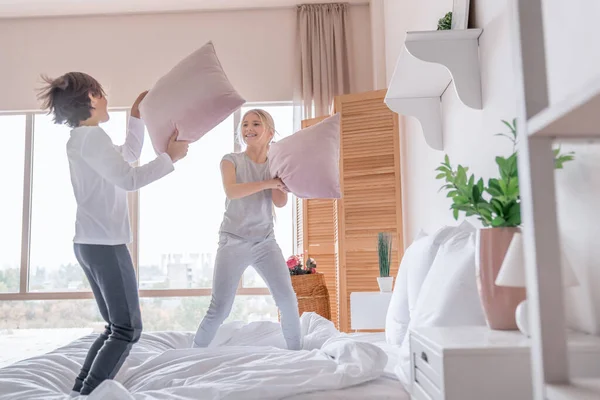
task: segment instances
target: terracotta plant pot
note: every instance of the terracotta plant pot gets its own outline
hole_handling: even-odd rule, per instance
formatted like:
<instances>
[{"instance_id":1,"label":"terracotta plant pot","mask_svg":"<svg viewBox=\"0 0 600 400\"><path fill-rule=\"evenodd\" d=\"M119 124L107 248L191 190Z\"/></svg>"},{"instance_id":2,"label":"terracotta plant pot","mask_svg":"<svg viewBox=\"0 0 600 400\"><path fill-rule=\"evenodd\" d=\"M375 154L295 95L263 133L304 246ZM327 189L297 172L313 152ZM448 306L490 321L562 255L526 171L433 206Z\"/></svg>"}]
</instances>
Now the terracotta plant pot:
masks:
<instances>
[{"instance_id":1,"label":"terracotta plant pot","mask_svg":"<svg viewBox=\"0 0 600 400\"><path fill-rule=\"evenodd\" d=\"M491 329L500 330L518 330L515 313L517 306L527 297L525 288L502 287L494 284L513 236L515 232L519 232L520 228L485 228L478 231L476 250L476 274L478 290L488 325Z\"/></svg>"}]
</instances>

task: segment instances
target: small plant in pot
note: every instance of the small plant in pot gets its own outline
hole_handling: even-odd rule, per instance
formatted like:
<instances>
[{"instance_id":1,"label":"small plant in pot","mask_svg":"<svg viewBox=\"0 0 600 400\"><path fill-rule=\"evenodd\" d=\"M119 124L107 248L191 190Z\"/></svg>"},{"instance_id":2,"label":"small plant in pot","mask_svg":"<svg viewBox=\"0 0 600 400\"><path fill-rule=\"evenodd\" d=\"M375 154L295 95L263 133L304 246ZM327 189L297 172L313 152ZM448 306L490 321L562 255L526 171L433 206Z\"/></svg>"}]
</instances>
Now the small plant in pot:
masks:
<instances>
[{"instance_id":1,"label":"small plant in pot","mask_svg":"<svg viewBox=\"0 0 600 400\"><path fill-rule=\"evenodd\" d=\"M393 234L385 232L380 232L378 235L378 248L379 270L379 276L377 279L379 287L381 292L391 292L393 285L393 277L389 277L392 256Z\"/></svg>"},{"instance_id":2,"label":"small plant in pot","mask_svg":"<svg viewBox=\"0 0 600 400\"><path fill-rule=\"evenodd\" d=\"M447 156L437 169L439 173L435 178L446 181L441 190L447 190L447 197L452 199L451 209L456 220L462 212L468 217L475 216L484 225L477 237L476 252L477 282L482 305L490 328L502 330L516 330L515 310L519 303L526 298L525 288L500 287L495 285L495 281L515 231L519 233L521 224L521 205L516 145L518 138L515 119L511 122L502 121L508 128L510 132L496 134L510 139L513 145L512 154L507 158L499 156L495 159L500 176L488 179L487 186L482 178L476 179L473 174L468 175L469 169L459 164L455 169ZM565 163L574 159L573 153L561 153L561 148L556 148L554 152L556 169L561 169Z\"/></svg>"},{"instance_id":3,"label":"small plant in pot","mask_svg":"<svg viewBox=\"0 0 600 400\"><path fill-rule=\"evenodd\" d=\"M452 22L452 12L447 12L444 17L440 18L438 21L437 30L451 30Z\"/></svg>"}]
</instances>

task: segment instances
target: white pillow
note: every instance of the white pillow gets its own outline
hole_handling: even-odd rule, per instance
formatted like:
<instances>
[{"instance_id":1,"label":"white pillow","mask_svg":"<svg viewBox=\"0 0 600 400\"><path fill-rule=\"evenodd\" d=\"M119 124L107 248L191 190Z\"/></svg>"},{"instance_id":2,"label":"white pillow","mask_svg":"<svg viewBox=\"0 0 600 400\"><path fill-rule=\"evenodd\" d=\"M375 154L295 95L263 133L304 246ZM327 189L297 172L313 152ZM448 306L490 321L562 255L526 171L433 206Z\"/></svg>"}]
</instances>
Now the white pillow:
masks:
<instances>
[{"instance_id":1,"label":"white pillow","mask_svg":"<svg viewBox=\"0 0 600 400\"><path fill-rule=\"evenodd\" d=\"M386 343L401 346L410 321L410 315L415 306L416 300L422 285L436 256L439 246L454 234L461 231L475 229L471 224L465 222L458 226L446 226L440 229L432 235L427 235L421 230L415 240L406 250L401 263L386 318Z\"/></svg>"},{"instance_id":2,"label":"white pillow","mask_svg":"<svg viewBox=\"0 0 600 400\"><path fill-rule=\"evenodd\" d=\"M421 230L413 243L406 249L400 264L393 292L386 316L385 330L386 342L389 344L400 346L407 330L410 319L408 297L408 271L411 265L419 263L427 251L426 241L427 237Z\"/></svg>"},{"instance_id":3,"label":"white pillow","mask_svg":"<svg viewBox=\"0 0 600 400\"><path fill-rule=\"evenodd\" d=\"M416 327L468 326L476 326L487 325L478 292L476 280L475 253L475 244L476 230L463 226L458 232L450 237L440 246L432 266L422 286L409 322L409 329ZM400 361L396 370L398 377L408 390L410 387L410 335L405 335L400 352Z\"/></svg>"},{"instance_id":4,"label":"white pillow","mask_svg":"<svg viewBox=\"0 0 600 400\"><path fill-rule=\"evenodd\" d=\"M411 314L415 307L420 291L434 261L440 246L455 235L461 232L476 232L475 227L466 220L457 226L444 226L428 238L427 247L427 252L423 255L423 259L418 263L412 263L408 271L408 296L409 310Z\"/></svg>"},{"instance_id":5,"label":"white pillow","mask_svg":"<svg viewBox=\"0 0 600 400\"><path fill-rule=\"evenodd\" d=\"M140 110L141 116L145 123L155 152L159 154L165 151L170 137L176 127L179 132L178 139L194 142L198 140L228 117L246 102L232 86L221 65L212 42L209 42L182 60L170 71L157 81L140 104Z\"/></svg>"}]
</instances>

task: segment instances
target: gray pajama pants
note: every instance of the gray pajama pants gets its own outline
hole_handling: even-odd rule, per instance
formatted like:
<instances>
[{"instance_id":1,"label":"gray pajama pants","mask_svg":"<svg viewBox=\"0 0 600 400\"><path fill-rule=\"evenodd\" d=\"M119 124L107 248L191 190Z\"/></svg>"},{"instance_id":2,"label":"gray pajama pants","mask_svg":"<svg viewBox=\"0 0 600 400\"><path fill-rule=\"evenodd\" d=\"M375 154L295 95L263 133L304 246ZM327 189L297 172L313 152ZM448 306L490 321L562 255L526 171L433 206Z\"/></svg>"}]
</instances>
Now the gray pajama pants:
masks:
<instances>
[{"instance_id":1,"label":"gray pajama pants","mask_svg":"<svg viewBox=\"0 0 600 400\"><path fill-rule=\"evenodd\" d=\"M297 299L291 284L291 280L288 269L281 251L273 236L259 242L250 242L232 235L221 234L215 262L212 291L212 299L207 313L199 326L194 339L194 347L207 347L213 339L219 327L228 316L232 308L238 284L243 273L248 266L252 265L266 283L280 311L282 332L289 350L301 350L301 333Z\"/></svg>"},{"instance_id":2,"label":"gray pajama pants","mask_svg":"<svg viewBox=\"0 0 600 400\"><path fill-rule=\"evenodd\" d=\"M99 335L89 350L83 365L74 385L73 390L84 395L89 394L106 379L113 379L126 359L133 344L139 340L142 330L142 324L136 277L130 254L125 244L113 246L104 245L74 244L74 248L76 257L88 279L101 315L106 322L105 331Z\"/></svg>"}]
</instances>

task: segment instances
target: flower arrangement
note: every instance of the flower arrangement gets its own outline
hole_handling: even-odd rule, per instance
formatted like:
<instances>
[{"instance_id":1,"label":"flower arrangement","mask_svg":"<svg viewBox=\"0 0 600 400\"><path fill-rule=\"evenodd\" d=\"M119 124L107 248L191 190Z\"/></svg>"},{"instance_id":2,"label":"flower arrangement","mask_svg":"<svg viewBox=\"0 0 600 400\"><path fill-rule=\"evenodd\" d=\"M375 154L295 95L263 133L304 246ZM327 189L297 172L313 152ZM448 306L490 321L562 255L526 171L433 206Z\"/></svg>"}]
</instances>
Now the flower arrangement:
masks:
<instances>
[{"instance_id":1,"label":"flower arrangement","mask_svg":"<svg viewBox=\"0 0 600 400\"><path fill-rule=\"evenodd\" d=\"M300 255L292 255L287 259L286 263L289 269L290 275L296 275L315 274L317 265L313 258L309 258L304 265L303 261L303 257Z\"/></svg>"}]
</instances>

